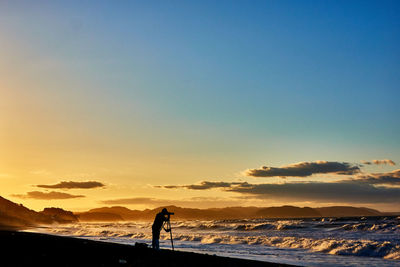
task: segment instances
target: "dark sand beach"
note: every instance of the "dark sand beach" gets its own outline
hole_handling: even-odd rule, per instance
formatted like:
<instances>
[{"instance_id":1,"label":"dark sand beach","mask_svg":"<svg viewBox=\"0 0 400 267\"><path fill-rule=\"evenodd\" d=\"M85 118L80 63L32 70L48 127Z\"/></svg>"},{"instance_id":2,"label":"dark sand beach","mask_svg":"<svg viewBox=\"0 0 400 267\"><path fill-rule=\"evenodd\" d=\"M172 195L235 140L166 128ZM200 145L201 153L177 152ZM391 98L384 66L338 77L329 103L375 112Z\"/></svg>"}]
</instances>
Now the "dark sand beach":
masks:
<instances>
[{"instance_id":1,"label":"dark sand beach","mask_svg":"<svg viewBox=\"0 0 400 267\"><path fill-rule=\"evenodd\" d=\"M0 262L0 266L111 266L183 266L181 267L192 266L206 267L215 266L257 266L262 267L271 266L291 266L289 265L272 263L200 254L195 253L166 250L155 251L149 248L82 239L56 236L34 233L14 231L0 230L0 239L2 243L2 248Z\"/></svg>"}]
</instances>

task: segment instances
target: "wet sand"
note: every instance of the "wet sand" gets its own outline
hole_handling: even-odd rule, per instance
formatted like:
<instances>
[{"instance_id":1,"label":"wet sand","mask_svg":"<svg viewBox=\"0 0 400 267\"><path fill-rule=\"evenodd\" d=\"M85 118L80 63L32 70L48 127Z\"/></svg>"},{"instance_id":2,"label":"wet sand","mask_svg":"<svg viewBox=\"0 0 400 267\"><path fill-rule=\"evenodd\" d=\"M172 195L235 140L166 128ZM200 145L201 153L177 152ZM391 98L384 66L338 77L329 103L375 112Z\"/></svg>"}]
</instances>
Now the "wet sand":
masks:
<instances>
[{"instance_id":1,"label":"wet sand","mask_svg":"<svg viewBox=\"0 0 400 267\"><path fill-rule=\"evenodd\" d=\"M219 266L217 267L232 266L257 266L261 267L274 266L291 266L289 265L215 256L195 253L166 250L155 251L150 248L111 243L68 237L55 236L43 234L13 231L0 230L0 239L2 243L0 262L0 266L70 266L118 266L122 267L135 266L149 266L204 267Z\"/></svg>"}]
</instances>

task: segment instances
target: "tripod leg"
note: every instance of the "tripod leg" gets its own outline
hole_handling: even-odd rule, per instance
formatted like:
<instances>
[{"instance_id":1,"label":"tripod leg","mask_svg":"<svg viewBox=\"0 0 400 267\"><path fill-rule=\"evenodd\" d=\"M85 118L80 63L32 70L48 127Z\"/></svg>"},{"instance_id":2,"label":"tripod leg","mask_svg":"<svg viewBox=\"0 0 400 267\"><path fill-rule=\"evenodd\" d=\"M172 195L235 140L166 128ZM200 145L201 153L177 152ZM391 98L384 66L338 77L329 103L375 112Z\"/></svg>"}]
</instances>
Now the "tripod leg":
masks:
<instances>
[{"instance_id":1,"label":"tripod leg","mask_svg":"<svg viewBox=\"0 0 400 267\"><path fill-rule=\"evenodd\" d=\"M172 229L169 221L168 221L170 233L170 241L171 239L172 250L174 250L174 247L172 235Z\"/></svg>"}]
</instances>

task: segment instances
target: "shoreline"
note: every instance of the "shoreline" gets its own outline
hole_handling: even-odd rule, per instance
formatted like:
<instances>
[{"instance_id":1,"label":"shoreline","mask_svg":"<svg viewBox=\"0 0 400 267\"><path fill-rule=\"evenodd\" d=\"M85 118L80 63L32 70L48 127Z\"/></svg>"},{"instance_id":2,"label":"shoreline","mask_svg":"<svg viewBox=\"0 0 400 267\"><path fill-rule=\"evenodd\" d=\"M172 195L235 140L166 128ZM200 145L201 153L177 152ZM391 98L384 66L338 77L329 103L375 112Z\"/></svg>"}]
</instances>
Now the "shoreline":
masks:
<instances>
[{"instance_id":1,"label":"shoreline","mask_svg":"<svg viewBox=\"0 0 400 267\"><path fill-rule=\"evenodd\" d=\"M216 266L220 267L225 266L232 266L289 267L293 265L226 257L190 252L166 250L164 249L157 251L146 247L121 244L70 237L59 236L37 233L25 232L9 230L0 230L0 239L3 243L2 256L0 259L0 266L122 266L170 266L179 267L194 266L205 267Z\"/></svg>"}]
</instances>

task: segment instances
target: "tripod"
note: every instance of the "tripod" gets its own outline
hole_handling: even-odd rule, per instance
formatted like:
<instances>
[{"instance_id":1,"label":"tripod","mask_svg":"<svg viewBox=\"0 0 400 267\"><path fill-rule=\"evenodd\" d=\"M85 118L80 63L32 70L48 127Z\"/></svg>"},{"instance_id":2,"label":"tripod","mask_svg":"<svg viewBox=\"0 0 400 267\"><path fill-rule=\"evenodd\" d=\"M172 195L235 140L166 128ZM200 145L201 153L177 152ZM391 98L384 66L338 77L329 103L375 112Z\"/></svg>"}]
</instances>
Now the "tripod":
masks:
<instances>
[{"instance_id":1,"label":"tripod","mask_svg":"<svg viewBox=\"0 0 400 267\"><path fill-rule=\"evenodd\" d=\"M172 230L169 218L164 224L164 230L170 233L170 241L171 239L172 250L174 250L174 247L172 235Z\"/></svg>"}]
</instances>

